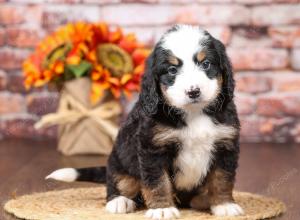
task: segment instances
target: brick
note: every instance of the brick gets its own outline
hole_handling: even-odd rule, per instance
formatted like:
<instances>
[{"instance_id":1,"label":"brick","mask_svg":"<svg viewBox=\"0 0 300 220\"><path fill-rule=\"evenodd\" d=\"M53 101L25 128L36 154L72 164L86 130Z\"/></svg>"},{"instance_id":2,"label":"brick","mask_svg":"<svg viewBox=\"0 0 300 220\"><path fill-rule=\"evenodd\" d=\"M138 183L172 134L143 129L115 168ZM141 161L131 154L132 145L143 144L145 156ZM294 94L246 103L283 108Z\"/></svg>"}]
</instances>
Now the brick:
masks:
<instances>
[{"instance_id":1,"label":"brick","mask_svg":"<svg viewBox=\"0 0 300 220\"><path fill-rule=\"evenodd\" d=\"M235 98L235 102L237 107L238 114L241 115L248 115L252 114L255 110L256 106L256 100L252 97L243 95L237 94Z\"/></svg>"},{"instance_id":2,"label":"brick","mask_svg":"<svg viewBox=\"0 0 300 220\"><path fill-rule=\"evenodd\" d=\"M252 5L262 4L279 3L297 3L300 1L298 0L233 0L233 2L249 5L251 6Z\"/></svg>"},{"instance_id":3,"label":"brick","mask_svg":"<svg viewBox=\"0 0 300 220\"><path fill-rule=\"evenodd\" d=\"M3 48L1 49L0 50L0 68L2 68L8 70L16 69L21 68L22 64L22 63L27 56L29 55L29 51L28 50L14 49L7 48Z\"/></svg>"},{"instance_id":4,"label":"brick","mask_svg":"<svg viewBox=\"0 0 300 220\"><path fill-rule=\"evenodd\" d=\"M284 113L291 116L300 116L300 99L299 92L298 94L292 95L287 95L282 98L283 99L284 109Z\"/></svg>"},{"instance_id":5,"label":"brick","mask_svg":"<svg viewBox=\"0 0 300 220\"><path fill-rule=\"evenodd\" d=\"M1 5L0 10L0 24L7 25L15 24L19 24L23 22L25 20L25 16L24 12L21 7L17 7L10 5Z\"/></svg>"},{"instance_id":6,"label":"brick","mask_svg":"<svg viewBox=\"0 0 300 220\"><path fill-rule=\"evenodd\" d=\"M265 27L259 27L251 26L247 25L249 26L243 26L233 27L234 32L237 34L249 39L257 39L267 34L267 28Z\"/></svg>"},{"instance_id":7,"label":"brick","mask_svg":"<svg viewBox=\"0 0 300 220\"><path fill-rule=\"evenodd\" d=\"M121 0L82 0L84 4L85 3L98 4L113 4L121 2Z\"/></svg>"},{"instance_id":8,"label":"brick","mask_svg":"<svg viewBox=\"0 0 300 220\"><path fill-rule=\"evenodd\" d=\"M253 5L260 4L271 3L273 1L274 3L274 0L233 0L234 2L239 3L245 4L248 5Z\"/></svg>"},{"instance_id":9,"label":"brick","mask_svg":"<svg viewBox=\"0 0 300 220\"><path fill-rule=\"evenodd\" d=\"M241 142L247 143L264 142L282 143L286 142L290 142L293 138L290 131L294 126L294 120L291 118L267 118L269 119L261 118L245 117L241 117L241 131L240 135L241 137Z\"/></svg>"},{"instance_id":10,"label":"brick","mask_svg":"<svg viewBox=\"0 0 300 220\"><path fill-rule=\"evenodd\" d=\"M157 0L161 3L165 3L180 4L185 4L190 3L201 2L203 3L208 1L213 2L215 1L205 0L197 0L199 1L195 0ZM227 0L223 0L225 1Z\"/></svg>"},{"instance_id":11,"label":"brick","mask_svg":"<svg viewBox=\"0 0 300 220\"><path fill-rule=\"evenodd\" d=\"M155 29L154 34L155 38L154 36L155 39L154 42L158 42L166 31L170 28L171 28L172 25L168 25L164 26L160 26L156 28Z\"/></svg>"},{"instance_id":12,"label":"brick","mask_svg":"<svg viewBox=\"0 0 300 220\"><path fill-rule=\"evenodd\" d=\"M196 3L227 3L235 1L233 0L158 0L158 2L163 3L181 4Z\"/></svg>"},{"instance_id":13,"label":"brick","mask_svg":"<svg viewBox=\"0 0 300 220\"><path fill-rule=\"evenodd\" d=\"M49 5L44 11L42 15L42 25L44 28L51 29L56 28L61 25L65 24L69 22L75 22L79 20L83 21L96 22L100 21L101 20L100 15L100 10L98 7L88 6L79 5L75 5L71 7L67 5Z\"/></svg>"},{"instance_id":14,"label":"brick","mask_svg":"<svg viewBox=\"0 0 300 220\"><path fill-rule=\"evenodd\" d=\"M253 27L246 26L242 27L234 27L233 30L232 38L230 44L231 47L253 47L251 48L260 47L271 47L272 45L272 41L267 35L267 29L264 27Z\"/></svg>"},{"instance_id":15,"label":"brick","mask_svg":"<svg viewBox=\"0 0 300 220\"><path fill-rule=\"evenodd\" d=\"M249 9L243 6L239 5L190 5L185 7L180 7L180 8L175 15L175 23L189 23L197 25L217 25L215 24L222 25L245 25L249 24L250 20L250 13Z\"/></svg>"},{"instance_id":16,"label":"brick","mask_svg":"<svg viewBox=\"0 0 300 220\"><path fill-rule=\"evenodd\" d=\"M46 0L46 2L50 3L54 3L69 4L79 3L82 1L80 0Z\"/></svg>"},{"instance_id":17,"label":"brick","mask_svg":"<svg viewBox=\"0 0 300 220\"><path fill-rule=\"evenodd\" d=\"M7 31L7 44L18 47L22 48L23 47L35 47L44 35L42 30L19 28L8 28Z\"/></svg>"},{"instance_id":18,"label":"brick","mask_svg":"<svg viewBox=\"0 0 300 220\"><path fill-rule=\"evenodd\" d=\"M10 118L3 120L3 118L0 122L0 130L4 137L9 138L32 138L34 133L34 129L33 125L35 121L31 118L24 117L18 118L14 118L10 117Z\"/></svg>"},{"instance_id":19,"label":"brick","mask_svg":"<svg viewBox=\"0 0 300 220\"><path fill-rule=\"evenodd\" d=\"M38 87L36 88L34 87L30 89L29 90L25 88L24 83L24 78L22 74L18 70L16 71L10 71L10 72L7 77L7 85L6 87L8 91L16 93L24 94L24 95L29 93L32 92L41 92L45 91L46 88L42 86L43 87ZM50 91L49 86L47 89Z\"/></svg>"},{"instance_id":20,"label":"brick","mask_svg":"<svg viewBox=\"0 0 300 220\"><path fill-rule=\"evenodd\" d=\"M58 104L58 95L56 94L42 93L40 94L31 94L27 96L26 101L27 109L29 113L40 116L43 115L54 112L56 111Z\"/></svg>"},{"instance_id":21,"label":"brick","mask_svg":"<svg viewBox=\"0 0 300 220\"><path fill-rule=\"evenodd\" d=\"M226 45L228 45L231 40L232 33L230 28L226 26L220 26L218 27L211 26L207 27L204 27L212 36L221 41Z\"/></svg>"},{"instance_id":22,"label":"brick","mask_svg":"<svg viewBox=\"0 0 300 220\"><path fill-rule=\"evenodd\" d=\"M259 132L260 132L263 141L277 143L282 143L289 142L293 139L290 131L294 126L294 120L291 118L267 118L269 119L260 120Z\"/></svg>"},{"instance_id":23,"label":"brick","mask_svg":"<svg viewBox=\"0 0 300 220\"><path fill-rule=\"evenodd\" d=\"M176 6L166 5L160 5L152 6L144 4L118 4L106 6L101 8L101 15L103 19L107 22L111 24L121 25L126 26L126 25L130 26L141 25L150 25L167 24L171 23L171 16L175 14Z\"/></svg>"},{"instance_id":24,"label":"brick","mask_svg":"<svg viewBox=\"0 0 300 220\"><path fill-rule=\"evenodd\" d=\"M200 3L213 3L211 2L216 3L227 3L234 2L234 0L194 0ZM172 0L176 2L178 0ZM184 0L180 0L183 2L184 2Z\"/></svg>"},{"instance_id":25,"label":"brick","mask_svg":"<svg viewBox=\"0 0 300 220\"><path fill-rule=\"evenodd\" d=\"M5 43L5 37L6 39L5 35L5 31L2 29L0 29L0 46L3 46Z\"/></svg>"},{"instance_id":26,"label":"brick","mask_svg":"<svg viewBox=\"0 0 300 220\"><path fill-rule=\"evenodd\" d=\"M124 28L123 28L125 33L134 33L139 41L143 43L144 43L149 46L154 45L155 41L155 36L156 28L152 27L126 27Z\"/></svg>"},{"instance_id":27,"label":"brick","mask_svg":"<svg viewBox=\"0 0 300 220\"><path fill-rule=\"evenodd\" d=\"M54 127L43 129L36 130L33 125L37 122L37 118L30 115L23 114L17 116L11 117L7 117L3 120L0 121L0 133L4 134L4 137L11 138L21 138L40 139L42 140L47 139L53 139L57 136L56 127Z\"/></svg>"},{"instance_id":28,"label":"brick","mask_svg":"<svg viewBox=\"0 0 300 220\"><path fill-rule=\"evenodd\" d=\"M10 2L19 3L28 3L32 4L43 3L46 1L44 0L9 0Z\"/></svg>"},{"instance_id":29,"label":"brick","mask_svg":"<svg viewBox=\"0 0 300 220\"><path fill-rule=\"evenodd\" d=\"M122 0L122 2L127 3L158 3L158 0Z\"/></svg>"},{"instance_id":30,"label":"brick","mask_svg":"<svg viewBox=\"0 0 300 220\"><path fill-rule=\"evenodd\" d=\"M254 7L252 13L251 20L253 25L259 25L257 26L268 25L277 25L296 24L300 24L300 5L298 4L291 5L287 4L275 4L271 5L267 5Z\"/></svg>"},{"instance_id":31,"label":"brick","mask_svg":"<svg viewBox=\"0 0 300 220\"><path fill-rule=\"evenodd\" d=\"M275 3L299 3L299 0L271 0Z\"/></svg>"},{"instance_id":32,"label":"brick","mask_svg":"<svg viewBox=\"0 0 300 220\"><path fill-rule=\"evenodd\" d=\"M230 44L231 47L237 48L254 47L261 47L259 48L267 47L271 47L272 45L272 41L271 39L264 36L256 39L251 39L241 36L242 35L233 34Z\"/></svg>"},{"instance_id":33,"label":"brick","mask_svg":"<svg viewBox=\"0 0 300 220\"><path fill-rule=\"evenodd\" d=\"M280 117L284 115L284 104L282 100L276 96L270 96L268 97L258 97L257 104L257 112L259 115L276 117Z\"/></svg>"},{"instance_id":34,"label":"brick","mask_svg":"<svg viewBox=\"0 0 300 220\"><path fill-rule=\"evenodd\" d=\"M300 92L300 74L298 73L294 73L296 74L290 74L275 76L272 77L272 81L273 87L274 89L280 92Z\"/></svg>"},{"instance_id":35,"label":"brick","mask_svg":"<svg viewBox=\"0 0 300 220\"><path fill-rule=\"evenodd\" d=\"M294 141L297 143L300 143L300 123L299 123L296 125L295 126L291 132L292 136L294 137Z\"/></svg>"},{"instance_id":36,"label":"brick","mask_svg":"<svg viewBox=\"0 0 300 220\"><path fill-rule=\"evenodd\" d=\"M291 55L291 62L292 68L296 70L300 70L300 49L293 49Z\"/></svg>"},{"instance_id":37,"label":"brick","mask_svg":"<svg viewBox=\"0 0 300 220\"><path fill-rule=\"evenodd\" d=\"M260 132L260 123L259 119L256 118L240 117L241 128L240 135L241 142L246 143L256 143L262 141L262 137L263 138Z\"/></svg>"},{"instance_id":38,"label":"brick","mask_svg":"<svg viewBox=\"0 0 300 220\"><path fill-rule=\"evenodd\" d=\"M7 83L7 76L5 72L0 70L0 90L2 90L6 89Z\"/></svg>"},{"instance_id":39,"label":"brick","mask_svg":"<svg viewBox=\"0 0 300 220\"><path fill-rule=\"evenodd\" d=\"M40 4L32 4L24 5L20 4L16 4L14 5L2 5L0 8L0 25L14 25L21 24L25 23L28 28L36 27L36 28L40 26L41 22L42 14L42 7L44 7Z\"/></svg>"},{"instance_id":40,"label":"brick","mask_svg":"<svg viewBox=\"0 0 300 220\"><path fill-rule=\"evenodd\" d=\"M40 4L34 4L24 5L18 4L16 5L1 5L0 10L0 25L14 25L26 23L26 27L36 27L40 26L41 22L42 9L42 5Z\"/></svg>"},{"instance_id":41,"label":"brick","mask_svg":"<svg viewBox=\"0 0 300 220\"><path fill-rule=\"evenodd\" d=\"M8 75L7 84L7 89L12 92L19 93L23 93L23 94L27 92L27 91L24 85L24 77L21 75L17 73L11 73Z\"/></svg>"},{"instance_id":42,"label":"brick","mask_svg":"<svg viewBox=\"0 0 300 220\"><path fill-rule=\"evenodd\" d=\"M0 114L15 113L21 113L25 111L25 104L24 99L21 95L17 94L12 94L7 92L3 92L1 93L0 94L0 104L1 102L0 109Z\"/></svg>"},{"instance_id":43,"label":"brick","mask_svg":"<svg viewBox=\"0 0 300 220\"><path fill-rule=\"evenodd\" d=\"M282 69L287 67L289 60L288 53L286 50L282 49L260 48L228 48L227 51L231 59L233 66L236 70L255 70L278 69Z\"/></svg>"},{"instance_id":44,"label":"brick","mask_svg":"<svg viewBox=\"0 0 300 220\"><path fill-rule=\"evenodd\" d=\"M14 93L27 94L31 92L35 92L38 93L45 91L46 88L44 87L38 87L36 88L34 87L29 90L26 89L24 85L24 78L22 74L18 71L12 71L8 74L7 79L7 90ZM49 88L48 89L49 91Z\"/></svg>"},{"instance_id":45,"label":"brick","mask_svg":"<svg viewBox=\"0 0 300 220\"><path fill-rule=\"evenodd\" d=\"M236 81L236 87L237 91L242 92L250 93L254 94L266 92L270 91L272 88L272 86L271 81L269 77L259 76L255 72L249 73L246 74L248 75L241 74L237 74L239 75L235 77Z\"/></svg>"},{"instance_id":46,"label":"brick","mask_svg":"<svg viewBox=\"0 0 300 220\"><path fill-rule=\"evenodd\" d=\"M282 27L270 27L268 31L268 33L271 38L273 46L278 47L285 47L289 48L294 47L300 47L300 27L296 26L284 26Z\"/></svg>"},{"instance_id":47,"label":"brick","mask_svg":"<svg viewBox=\"0 0 300 220\"><path fill-rule=\"evenodd\" d=\"M257 106L257 112L259 115L277 117L282 117L287 115L294 116L300 116L300 96L298 95L268 95L270 96L258 97Z\"/></svg>"},{"instance_id":48,"label":"brick","mask_svg":"<svg viewBox=\"0 0 300 220\"><path fill-rule=\"evenodd\" d=\"M245 7L237 5L199 5L195 4L187 5L161 5L133 4L120 4L118 5L113 5L102 7L102 18L109 23L114 24L133 26L134 25L164 25L178 23L186 23L199 25L207 25L216 24L220 25L225 24L237 25L242 24L249 24L250 11ZM218 13L218 17L214 15ZM128 16L129 13L132 16Z\"/></svg>"},{"instance_id":49,"label":"brick","mask_svg":"<svg viewBox=\"0 0 300 220\"><path fill-rule=\"evenodd\" d=\"M35 29L39 29L42 23L42 18L43 8L45 8L46 7L41 4L33 4L26 6L25 10L26 18L25 16L26 27L28 28ZM48 5L47 8L49 7Z\"/></svg>"},{"instance_id":50,"label":"brick","mask_svg":"<svg viewBox=\"0 0 300 220\"><path fill-rule=\"evenodd\" d=\"M240 74L257 73L258 75L262 75L270 77L270 78L278 76L282 76L284 77L285 75L294 74L300 74L300 72L287 69L282 69L284 70L275 70L259 71L253 71L255 72L249 71L241 71L236 73Z\"/></svg>"}]
</instances>

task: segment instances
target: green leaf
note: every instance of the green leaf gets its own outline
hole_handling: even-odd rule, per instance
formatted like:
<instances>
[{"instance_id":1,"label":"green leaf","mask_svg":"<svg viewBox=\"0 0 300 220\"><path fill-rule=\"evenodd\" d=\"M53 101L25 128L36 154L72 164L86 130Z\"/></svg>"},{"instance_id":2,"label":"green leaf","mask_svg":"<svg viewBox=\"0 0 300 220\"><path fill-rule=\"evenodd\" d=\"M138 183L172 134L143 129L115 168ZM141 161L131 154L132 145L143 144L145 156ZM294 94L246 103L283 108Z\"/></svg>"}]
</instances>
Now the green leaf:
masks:
<instances>
[{"instance_id":1,"label":"green leaf","mask_svg":"<svg viewBox=\"0 0 300 220\"><path fill-rule=\"evenodd\" d=\"M81 77L89 71L92 66L91 63L90 63L86 61L81 61L81 63L77 65L68 65L67 67L70 71L76 78L80 78Z\"/></svg>"}]
</instances>

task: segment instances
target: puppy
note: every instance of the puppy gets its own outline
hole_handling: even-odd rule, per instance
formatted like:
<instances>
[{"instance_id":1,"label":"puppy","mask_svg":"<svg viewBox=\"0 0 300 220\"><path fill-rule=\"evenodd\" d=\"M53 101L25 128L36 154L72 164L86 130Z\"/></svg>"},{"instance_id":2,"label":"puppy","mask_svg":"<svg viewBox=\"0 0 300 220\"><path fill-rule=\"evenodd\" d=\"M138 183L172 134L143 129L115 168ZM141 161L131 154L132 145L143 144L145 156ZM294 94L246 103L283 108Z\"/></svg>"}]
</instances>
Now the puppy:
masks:
<instances>
[{"instance_id":1,"label":"puppy","mask_svg":"<svg viewBox=\"0 0 300 220\"><path fill-rule=\"evenodd\" d=\"M165 33L155 47L147 62L146 71L143 78L141 91L139 98L124 124L121 128L106 167L77 169L67 168L58 170L46 177L64 181L93 181L107 184L107 200L106 211L113 213L128 213L143 205L147 206L146 217L154 219L167 219L179 217L179 212L176 207L190 207L194 209L210 209L211 213L218 216L234 216L243 214L243 210L234 200L232 194L239 153L239 133L240 125L233 99L234 83L232 68L223 44L214 38L206 31L194 26L182 25L176 25Z\"/></svg>"}]
</instances>

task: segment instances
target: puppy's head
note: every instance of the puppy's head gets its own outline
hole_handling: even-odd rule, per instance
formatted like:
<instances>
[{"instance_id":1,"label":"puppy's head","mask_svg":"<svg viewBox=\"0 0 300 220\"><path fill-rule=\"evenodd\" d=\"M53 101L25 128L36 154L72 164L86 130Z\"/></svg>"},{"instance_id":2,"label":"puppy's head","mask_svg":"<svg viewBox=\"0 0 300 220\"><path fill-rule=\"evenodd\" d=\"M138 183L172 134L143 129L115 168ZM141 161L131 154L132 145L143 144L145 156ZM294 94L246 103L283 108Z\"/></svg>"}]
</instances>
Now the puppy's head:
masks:
<instances>
[{"instance_id":1,"label":"puppy's head","mask_svg":"<svg viewBox=\"0 0 300 220\"><path fill-rule=\"evenodd\" d=\"M226 54L224 45L219 41L214 38L207 32L198 27L185 25L178 25L167 31L157 44L154 50L148 60L147 67L142 86L142 91L141 95L146 107L146 111L154 113L157 105L161 100L169 105L183 110L202 109L217 103L225 104L232 99L233 95L234 84L231 65Z\"/></svg>"}]
</instances>

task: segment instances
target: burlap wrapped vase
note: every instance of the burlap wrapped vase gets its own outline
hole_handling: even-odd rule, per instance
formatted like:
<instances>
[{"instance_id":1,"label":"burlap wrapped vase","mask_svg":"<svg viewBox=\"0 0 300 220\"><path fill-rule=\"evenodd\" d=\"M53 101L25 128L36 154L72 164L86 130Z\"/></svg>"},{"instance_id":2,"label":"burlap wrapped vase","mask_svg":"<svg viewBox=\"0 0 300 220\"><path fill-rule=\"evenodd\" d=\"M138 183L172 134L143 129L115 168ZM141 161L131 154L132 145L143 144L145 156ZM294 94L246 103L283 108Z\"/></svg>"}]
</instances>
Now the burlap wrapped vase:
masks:
<instances>
[{"instance_id":1,"label":"burlap wrapped vase","mask_svg":"<svg viewBox=\"0 0 300 220\"><path fill-rule=\"evenodd\" d=\"M106 155L111 152L112 146L118 131L118 119L121 112L120 104L111 97L113 96L107 95L100 100L96 105L92 105L90 99L91 83L89 79L85 78L79 78L65 83L61 93L58 109L56 113L46 115L34 126L37 128L54 125L59 125L58 134L58 150L66 155L85 154L101 154Z\"/></svg>"}]
</instances>

